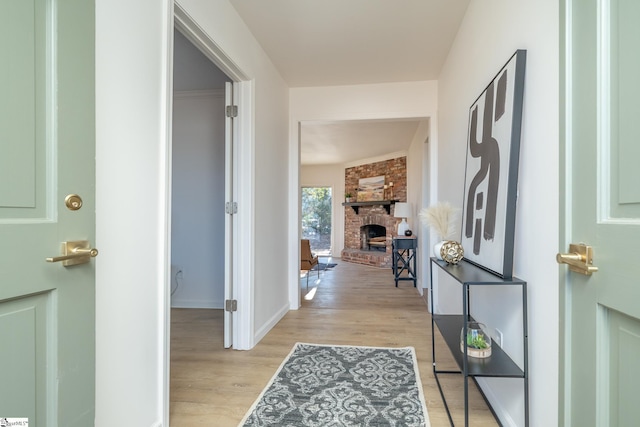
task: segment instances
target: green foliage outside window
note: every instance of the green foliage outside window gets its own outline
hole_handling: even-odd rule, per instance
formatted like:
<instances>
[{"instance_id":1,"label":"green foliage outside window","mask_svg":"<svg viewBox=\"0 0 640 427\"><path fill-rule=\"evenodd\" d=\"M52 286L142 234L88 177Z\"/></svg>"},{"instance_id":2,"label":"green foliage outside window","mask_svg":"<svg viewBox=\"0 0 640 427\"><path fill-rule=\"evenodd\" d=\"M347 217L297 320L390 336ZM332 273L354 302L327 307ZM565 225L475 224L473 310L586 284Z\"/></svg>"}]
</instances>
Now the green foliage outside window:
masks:
<instances>
[{"instance_id":1,"label":"green foliage outside window","mask_svg":"<svg viewBox=\"0 0 640 427\"><path fill-rule=\"evenodd\" d=\"M318 234L330 234L331 230L332 199L330 187L304 187L302 191L301 203L302 207L302 220L303 234L309 235Z\"/></svg>"}]
</instances>

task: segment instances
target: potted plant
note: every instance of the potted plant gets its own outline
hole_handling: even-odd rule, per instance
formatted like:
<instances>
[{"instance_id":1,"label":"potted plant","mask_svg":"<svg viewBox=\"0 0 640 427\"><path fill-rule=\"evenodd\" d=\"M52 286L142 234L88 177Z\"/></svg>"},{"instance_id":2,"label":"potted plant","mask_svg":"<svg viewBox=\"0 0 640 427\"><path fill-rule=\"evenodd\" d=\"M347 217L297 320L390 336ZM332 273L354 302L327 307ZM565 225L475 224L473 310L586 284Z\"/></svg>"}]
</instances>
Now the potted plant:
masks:
<instances>
[{"instance_id":1,"label":"potted plant","mask_svg":"<svg viewBox=\"0 0 640 427\"><path fill-rule=\"evenodd\" d=\"M346 192L348 193L345 193L345 200L348 204L349 203L352 201L352 194L350 192Z\"/></svg>"},{"instance_id":2,"label":"potted plant","mask_svg":"<svg viewBox=\"0 0 640 427\"><path fill-rule=\"evenodd\" d=\"M491 356L491 337L486 333L484 324L472 321L468 323L467 328L466 342L467 346L467 352L468 356L478 358L485 358ZM461 339L460 348L463 353L464 351L464 327L461 331Z\"/></svg>"}]
</instances>

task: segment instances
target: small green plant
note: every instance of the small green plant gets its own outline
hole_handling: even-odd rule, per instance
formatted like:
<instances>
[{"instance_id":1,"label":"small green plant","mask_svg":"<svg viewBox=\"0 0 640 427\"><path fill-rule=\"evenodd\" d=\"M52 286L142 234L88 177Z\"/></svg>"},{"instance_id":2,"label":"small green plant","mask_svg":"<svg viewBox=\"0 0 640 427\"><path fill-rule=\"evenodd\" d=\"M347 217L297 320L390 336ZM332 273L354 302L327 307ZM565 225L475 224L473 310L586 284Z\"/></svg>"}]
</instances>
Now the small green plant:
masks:
<instances>
[{"instance_id":1,"label":"small green plant","mask_svg":"<svg viewBox=\"0 0 640 427\"><path fill-rule=\"evenodd\" d=\"M351 198L352 196L352 194L347 192L346 194L345 192L345 198Z\"/></svg>"},{"instance_id":2,"label":"small green plant","mask_svg":"<svg viewBox=\"0 0 640 427\"><path fill-rule=\"evenodd\" d=\"M467 336L467 346L470 347L480 349L485 349L489 347L485 339L484 335L480 334L476 334L468 333Z\"/></svg>"}]
</instances>

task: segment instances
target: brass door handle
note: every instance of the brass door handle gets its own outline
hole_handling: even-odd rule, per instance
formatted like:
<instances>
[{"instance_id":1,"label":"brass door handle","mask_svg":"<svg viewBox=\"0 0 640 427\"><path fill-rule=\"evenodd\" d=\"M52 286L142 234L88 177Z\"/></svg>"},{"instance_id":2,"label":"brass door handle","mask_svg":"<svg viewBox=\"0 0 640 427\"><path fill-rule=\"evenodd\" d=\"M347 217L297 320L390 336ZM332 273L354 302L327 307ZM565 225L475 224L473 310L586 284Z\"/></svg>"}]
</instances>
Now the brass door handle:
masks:
<instances>
[{"instance_id":1,"label":"brass door handle","mask_svg":"<svg viewBox=\"0 0 640 427\"><path fill-rule=\"evenodd\" d=\"M82 264L90 262L90 258L96 257L99 253L97 249L91 247L88 241L83 240L81 241L76 241L62 242L62 254L59 256L45 258L47 262L61 262L64 267Z\"/></svg>"},{"instance_id":2,"label":"brass door handle","mask_svg":"<svg viewBox=\"0 0 640 427\"><path fill-rule=\"evenodd\" d=\"M583 244L570 244L569 253L559 253L556 255L556 259L559 264L567 264L570 270L576 272L586 275L590 275L593 273L598 271L598 267L593 266L593 247Z\"/></svg>"}]
</instances>

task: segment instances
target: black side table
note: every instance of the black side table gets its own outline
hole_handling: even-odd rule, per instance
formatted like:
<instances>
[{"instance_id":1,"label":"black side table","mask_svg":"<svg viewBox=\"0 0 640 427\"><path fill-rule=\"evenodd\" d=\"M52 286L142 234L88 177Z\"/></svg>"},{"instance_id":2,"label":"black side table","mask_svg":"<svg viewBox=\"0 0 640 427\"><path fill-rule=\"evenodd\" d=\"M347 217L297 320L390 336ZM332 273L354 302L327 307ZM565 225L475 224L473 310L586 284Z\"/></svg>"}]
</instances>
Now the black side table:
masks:
<instances>
[{"instance_id":1,"label":"black side table","mask_svg":"<svg viewBox=\"0 0 640 427\"><path fill-rule=\"evenodd\" d=\"M416 265L417 253L417 237L411 237L395 236L392 240L392 266L396 288L398 285L398 281L405 280L413 281L414 288L417 286L417 269ZM406 275L402 274L406 271Z\"/></svg>"}]
</instances>

